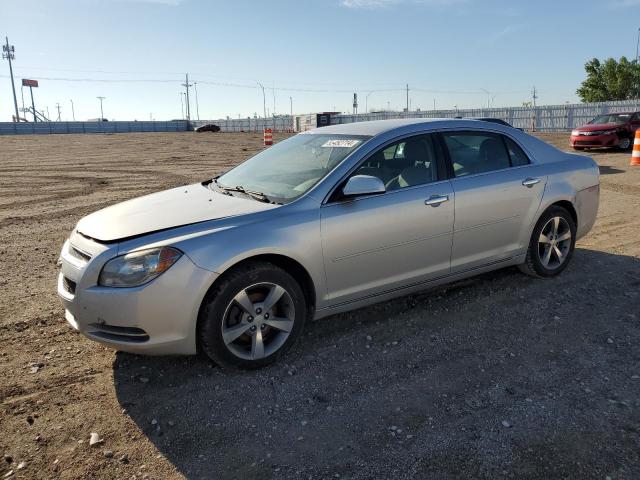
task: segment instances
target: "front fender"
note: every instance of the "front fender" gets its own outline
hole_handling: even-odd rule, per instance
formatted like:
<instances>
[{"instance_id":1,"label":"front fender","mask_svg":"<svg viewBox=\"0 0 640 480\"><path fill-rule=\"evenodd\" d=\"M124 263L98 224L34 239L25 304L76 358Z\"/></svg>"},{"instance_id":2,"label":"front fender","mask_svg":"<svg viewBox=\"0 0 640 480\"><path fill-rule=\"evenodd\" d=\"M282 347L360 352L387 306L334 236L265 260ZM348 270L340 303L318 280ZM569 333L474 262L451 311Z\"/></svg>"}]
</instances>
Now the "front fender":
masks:
<instances>
[{"instance_id":1,"label":"front fender","mask_svg":"<svg viewBox=\"0 0 640 480\"><path fill-rule=\"evenodd\" d=\"M277 215L259 222L246 224L190 238L173 244L184 252L199 267L220 274L242 261L256 256L268 254L288 257L303 266L310 276L316 291L317 307L320 308L326 296L325 276L321 243L319 213L318 209L292 211L286 215Z\"/></svg>"}]
</instances>

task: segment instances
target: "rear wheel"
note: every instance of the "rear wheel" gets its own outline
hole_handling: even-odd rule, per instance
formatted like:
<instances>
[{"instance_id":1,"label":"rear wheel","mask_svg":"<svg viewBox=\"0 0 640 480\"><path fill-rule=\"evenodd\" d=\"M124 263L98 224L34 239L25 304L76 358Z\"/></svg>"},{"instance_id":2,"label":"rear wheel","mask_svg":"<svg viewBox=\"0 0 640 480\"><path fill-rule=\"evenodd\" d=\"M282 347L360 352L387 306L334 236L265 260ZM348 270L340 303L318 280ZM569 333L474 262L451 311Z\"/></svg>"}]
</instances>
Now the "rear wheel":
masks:
<instances>
[{"instance_id":1,"label":"rear wheel","mask_svg":"<svg viewBox=\"0 0 640 480\"><path fill-rule=\"evenodd\" d=\"M292 276L282 269L269 263L250 263L230 272L208 296L203 305L199 320L198 339L201 350L212 360L219 365L243 368L258 368L273 362L290 348L301 335L307 313L305 298L301 288Z\"/></svg>"},{"instance_id":2,"label":"rear wheel","mask_svg":"<svg viewBox=\"0 0 640 480\"><path fill-rule=\"evenodd\" d=\"M552 206L544 212L538 221L533 231L526 257L526 262L519 267L524 273L538 277L550 277L560 274L567 266L575 248L576 224L572 217L566 209L556 206Z\"/></svg>"}]
</instances>

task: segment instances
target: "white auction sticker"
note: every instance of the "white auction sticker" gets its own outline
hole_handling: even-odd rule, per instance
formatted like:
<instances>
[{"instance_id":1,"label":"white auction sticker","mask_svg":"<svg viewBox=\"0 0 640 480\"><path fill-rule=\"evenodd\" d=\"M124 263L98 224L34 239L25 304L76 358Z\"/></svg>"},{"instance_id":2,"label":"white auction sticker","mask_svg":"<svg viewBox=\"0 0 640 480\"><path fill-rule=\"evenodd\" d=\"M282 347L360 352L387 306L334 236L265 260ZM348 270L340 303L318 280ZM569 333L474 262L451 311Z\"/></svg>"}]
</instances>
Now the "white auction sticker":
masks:
<instances>
[{"instance_id":1,"label":"white auction sticker","mask_svg":"<svg viewBox=\"0 0 640 480\"><path fill-rule=\"evenodd\" d=\"M335 139L333 140L329 140L322 145L322 147L330 148L331 147L347 148L351 148L357 145L362 141L350 139L348 140L341 140Z\"/></svg>"}]
</instances>

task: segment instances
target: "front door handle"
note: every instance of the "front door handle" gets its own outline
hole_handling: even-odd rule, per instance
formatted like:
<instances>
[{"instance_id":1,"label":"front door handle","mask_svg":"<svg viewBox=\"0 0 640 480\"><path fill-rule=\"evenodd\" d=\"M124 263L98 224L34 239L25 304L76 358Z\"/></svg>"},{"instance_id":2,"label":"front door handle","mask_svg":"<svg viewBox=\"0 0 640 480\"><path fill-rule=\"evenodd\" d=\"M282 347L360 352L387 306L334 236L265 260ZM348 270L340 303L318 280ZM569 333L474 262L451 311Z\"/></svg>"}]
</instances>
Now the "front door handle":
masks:
<instances>
[{"instance_id":1,"label":"front door handle","mask_svg":"<svg viewBox=\"0 0 640 480\"><path fill-rule=\"evenodd\" d=\"M537 184L541 181L539 178L526 178L522 183L522 185L527 187L530 188Z\"/></svg>"},{"instance_id":2,"label":"front door handle","mask_svg":"<svg viewBox=\"0 0 640 480\"><path fill-rule=\"evenodd\" d=\"M433 207L437 207L441 204L449 200L449 196L447 195L433 195L426 200L425 201L425 205L431 206Z\"/></svg>"}]
</instances>

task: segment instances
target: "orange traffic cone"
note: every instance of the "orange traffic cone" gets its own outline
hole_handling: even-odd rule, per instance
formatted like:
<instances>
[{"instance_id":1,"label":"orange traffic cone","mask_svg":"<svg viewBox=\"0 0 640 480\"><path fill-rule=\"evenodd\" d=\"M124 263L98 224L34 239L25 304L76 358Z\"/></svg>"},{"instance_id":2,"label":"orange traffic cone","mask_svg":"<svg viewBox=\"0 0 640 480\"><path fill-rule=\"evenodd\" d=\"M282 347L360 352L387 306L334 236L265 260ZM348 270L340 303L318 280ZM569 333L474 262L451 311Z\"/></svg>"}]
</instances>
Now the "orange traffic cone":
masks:
<instances>
[{"instance_id":1,"label":"orange traffic cone","mask_svg":"<svg viewBox=\"0 0 640 480\"><path fill-rule=\"evenodd\" d=\"M630 166L640 166L640 129L635 131L635 135L633 147L632 155L630 163Z\"/></svg>"}]
</instances>

